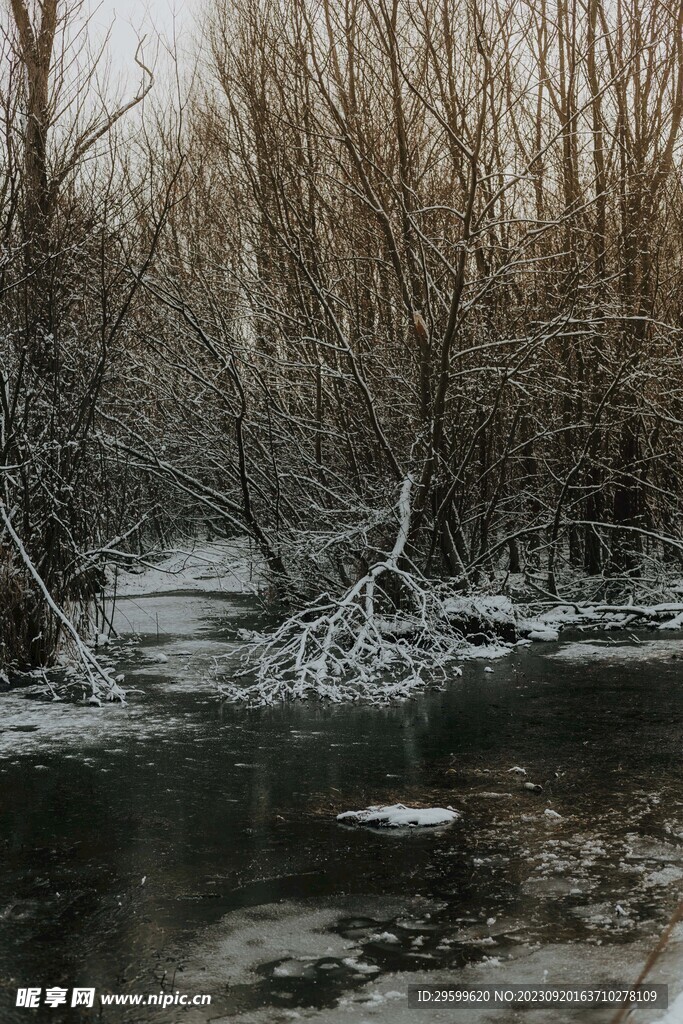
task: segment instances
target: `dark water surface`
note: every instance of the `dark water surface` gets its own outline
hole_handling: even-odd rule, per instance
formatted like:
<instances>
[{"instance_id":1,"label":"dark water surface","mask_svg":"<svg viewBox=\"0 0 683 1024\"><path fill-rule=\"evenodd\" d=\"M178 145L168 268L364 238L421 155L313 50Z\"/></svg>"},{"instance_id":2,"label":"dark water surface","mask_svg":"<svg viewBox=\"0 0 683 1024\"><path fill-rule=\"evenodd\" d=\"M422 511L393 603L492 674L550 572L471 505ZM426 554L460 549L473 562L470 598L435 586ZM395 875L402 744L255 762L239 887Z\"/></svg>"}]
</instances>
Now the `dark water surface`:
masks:
<instances>
[{"instance_id":1,"label":"dark water surface","mask_svg":"<svg viewBox=\"0 0 683 1024\"><path fill-rule=\"evenodd\" d=\"M227 636L222 614L247 614L238 602L205 601L181 637L155 630L118 656L135 672L127 681L138 689L125 710L46 706L51 731L22 716L18 696L0 699L0 1021L119 1019L113 1011L45 1010L29 1012L14 1006L17 986L83 985L118 992L182 988L183 951L230 911L299 900L323 904L344 898L354 907L333 929L358 943L358 955L369 969L452 968L489 956L504 959L537 942L626 943L660 929L677 898L683 875L683 642L679 634L640 634L633 660L587 652L582 659L551 657L568 644L537 644L501 660L471 663L445 688L389 709L302 704L253 711L220 703L202 677ZM295 978L279 962L261 964L253 983L215 992L208 1020L261 1006L330 1006L341 992L367 983L337 958L325 958L322 952ZM449 828L392 835L340 827L333 818L342 810L395 802L456 807L463 818ZM391 913L392 900L421 896L429 912ZM174 1014L130 1012L126 1021L175 1020ZM544 786L541 795L523 790L524 780ZM149 660L166 651L168 663ZM526 778L508 771L524 766ZM595 633L577 637L595 643Z\"/></svg>"}]
</instances>

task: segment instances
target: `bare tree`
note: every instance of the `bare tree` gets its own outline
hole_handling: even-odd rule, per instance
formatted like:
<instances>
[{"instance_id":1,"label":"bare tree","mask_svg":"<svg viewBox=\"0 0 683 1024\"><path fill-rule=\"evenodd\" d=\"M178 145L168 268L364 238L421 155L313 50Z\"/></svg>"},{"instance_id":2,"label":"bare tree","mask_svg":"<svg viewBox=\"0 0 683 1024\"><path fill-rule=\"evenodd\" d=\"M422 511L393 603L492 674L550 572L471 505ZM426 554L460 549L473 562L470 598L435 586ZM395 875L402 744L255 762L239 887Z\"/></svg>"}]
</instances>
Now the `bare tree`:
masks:
<instances>
[{"instance_id":1,"label":"bare tree","mask_svg":"<svg viewBox=\"0 0 683 1024\"><path fill-rule=\"evenodd\" d=\"M5 91L3 221L10 257L3 266L14 361L6 379L4 459L14 489L5 501L49 592L86 605L98 576L82 553L104 551L106 535L168 538L206 522L227 534L248 533L264 558L276 597L292 611L264 661L276 676L277 651L310 650L302 676L323 686L316 644L337 651L324 672L350 672L354 656L376 663L409 619L423 649L458 648L454 595L530 589L552 600L661 589L679 569L681 517L680 219L683 64L680 3L604 5L600 0L378 0L298 0L286 6L254 0L222 0L207 13L206 42L186 94L179 68L172 110L154 109L134 143L119 150L118 122L131 103L93 115L81 99L77 127L55 134L59 85L43 52L60 30L60 5L31 8L14 0L13 75L24 83L20 104ZM71 494L87 494L105 522L90 538ZM35 424L48 408L53 453ZM18 109L37 112L29 129L20 128ZM97 354L82 345L84 335L100 338ZM367 641L361 653L352 639L356 626ZM151 76L142 68L140 104ZM110 157L95 158L106 139Z\"/></svg>"},{"instance_id":2,"label":"bare tree","mask_svg":"<svg viewBox=\"0 0 683 1024\"><path fill-rule=\"evenodd\" d=\"M4 269L2 301L6 327L3 333L1 460L0 553L6 590L0 616L2 662L21 665L50 665L64 637L75 645L86 666L86 683L97 692L120 697L121 692L97 665L80 638L101 582L97 558L92 553L103 536L101 510L106 501L93 431L97 405L111 366L112 351L138 285L125 274L116 250L125 244L126 200L122 193L113 130L126 111L141 103L151 86L151 74L140 64L143 85L134 99L113 110L102 106L94 87L94 68L74 70L77 57L70 43L75 25L84 17L83 5L50 0L37 4L12 0L10 21L5 26L5 44L14 56L3 81L7 178L3 207L6 251L11 255Z\"/></svg>"}]
</instances>

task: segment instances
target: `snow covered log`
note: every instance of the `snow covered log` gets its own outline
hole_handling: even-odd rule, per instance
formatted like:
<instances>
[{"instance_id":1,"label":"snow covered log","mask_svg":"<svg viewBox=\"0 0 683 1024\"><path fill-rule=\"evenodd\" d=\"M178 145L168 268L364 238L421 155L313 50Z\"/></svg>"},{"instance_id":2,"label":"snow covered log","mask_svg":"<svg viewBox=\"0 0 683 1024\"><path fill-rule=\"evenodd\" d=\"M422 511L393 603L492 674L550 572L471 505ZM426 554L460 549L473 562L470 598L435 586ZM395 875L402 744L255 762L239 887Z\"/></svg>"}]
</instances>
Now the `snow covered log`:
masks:
<instances>
[{"instance_id":1,"label":"snow covered log","mask_svg":"<svg viewBox=\"0 0 683 1024\"><path fill-rule=\"evenodd\" d=\"M454 597L446 598L443 603L444 615L451 627L459 630L469 643L478 644L499 640L508 643L515 643L518 638L517 624L512 603L509 598L502 596L482 596L480 597Z\"/></svg>"},{"instance_id":2,"label":"snow covered log","mask_svg":"<svg viewBox=\"0 0 683 1024\"><path fill-rule=\"evenodd\" d=\"M562 628L570 626L603 626L611 629L637 626L667 630L683 630L683 602L662 602L649 605L623 604L598 604L587 602L559 604L528 617L520 616L518 624L519 636L534 641L556 641Z\"/></svg>"}]
</instances>

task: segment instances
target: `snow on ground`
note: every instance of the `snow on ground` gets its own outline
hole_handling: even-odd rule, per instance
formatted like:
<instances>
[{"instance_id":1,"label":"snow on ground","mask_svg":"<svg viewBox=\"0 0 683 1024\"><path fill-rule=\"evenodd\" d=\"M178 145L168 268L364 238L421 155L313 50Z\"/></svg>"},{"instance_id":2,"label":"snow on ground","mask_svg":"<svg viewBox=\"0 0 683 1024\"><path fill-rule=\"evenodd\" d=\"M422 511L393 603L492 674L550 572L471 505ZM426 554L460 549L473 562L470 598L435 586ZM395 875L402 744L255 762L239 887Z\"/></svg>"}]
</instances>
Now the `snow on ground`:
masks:
<instances>
[{"instance_id":1,"label":"snow on ground","mask_svg":"<svg viewBox=\"0 0 683 1024\"><path fill-rule=\"evenodd\" d=\"M682 612L673 618L660 624L658 628L662 630L670 630L683 629L683 612Z\"/></svg>"},{"instance_id":2,"label":"snow on ground","mask_svg":"<svg viewBox=\"0 0 683 1024\"><path fill-rule=\"evenodd\" d=\"M557 630L548 628L534 628L527 635L527 639L532 641L549 642L557 641L559 638L559 633Z\"/></svg>"},{"instance_id":3,"label":"snow on ground","mask_svg":"<svg viewBox=\"0 0 683 1024\"><path fill-rule=\"evenodd\" d=\"M628 605L611 607L592 603L559 604L531 614L529 608L523 605L515 606L508 597L499 595L448 599L443 602L444 611L449 617L473 618L478 617L493 628L503 630L511 625L516 627L518 634L529 641L548 642L557 641L563 628L574 626L600 626L610 629L648 625L661 630L683 630L683 605L679 602L668 602L643 606Z\"/></svg>"},{"instance_id":4,"label":"snow on ground","mask_svg":"<svg viewBox=\"0 0 683 1024\"><path fill-rule=\"evenodd\" d=\"M411 808L401 804L389 806L372 806L366 809L357 811L347 811L337 815L337 821L347 824L375 827L403 828L426 827L432 827L451 823L460 817L459 813L450 808Z\"/></svg>"},{"instance_id":5,"label":"snow on ground","mask_svg":"<svg viewBox=\"0 0 683 1024\"><path fill-rule=\"evenodd\" d=\"M518 610L517 615L519 631L529 639L533 641L557 641L561 628L586 622L585 617L577 612L575 606L565 605L558 605L531 617L526 616L523 612Z\"/></svg>"},{"instance_id":6,"label":"snow on ground","mask_svg":"<svg viewBox=\"0 0 683 1024\"><path fill-rule=\"evenodd\" d=\"M197 542L186 548L163 553L162 557L128 568L119 566L109 568L108 596L139 596L151 594L186 592L237 594L258 592L264 585L264 575L261 560L246 537L210 542Z\"/></svg>"}]
</instances>

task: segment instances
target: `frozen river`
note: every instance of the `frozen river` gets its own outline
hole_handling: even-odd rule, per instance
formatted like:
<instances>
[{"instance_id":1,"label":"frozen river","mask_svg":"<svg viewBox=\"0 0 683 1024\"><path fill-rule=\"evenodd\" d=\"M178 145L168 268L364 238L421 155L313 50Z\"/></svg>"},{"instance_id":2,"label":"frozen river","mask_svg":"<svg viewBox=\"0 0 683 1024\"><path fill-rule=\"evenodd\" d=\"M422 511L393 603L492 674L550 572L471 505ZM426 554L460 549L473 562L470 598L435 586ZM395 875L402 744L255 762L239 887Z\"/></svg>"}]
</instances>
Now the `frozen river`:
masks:
<instances>
[{"instance_id":1,"label":"frozen river","mask_svg":"<svg viewBox=\"0 0 683 1024\"><path fill-rule=\"evenodd\" d=\"M280 1022L489 1020L475 1011L410 1011L406 998L408 982L631 983L683 891L683 639L678 635L573 634L559 643L538 644L491 663L471 662L449 686L388 709L303 704L253 710L221 704L208 677L214 657L239 653L234 627L251 622L249 599L183 595L120 600L119 625L141 637L113 648L131 691L128 707L94 708L39 703L33 690L0 696L0 1021L199 1021ZM30 1013L15 1006L17 986L89 986L111 993L209 992L213 1005L199 1009L43 1009ZM444 829L386 832L344 828L334 820L339 811L395 802L457 808L462 818ZM653 979L683 989L683 936L677 935ZM547 1013L495 1010L491 1021L549 1020ZM609 1021L609 1013L553 1012L552 1020Z\"/></svg>"}]
</instances>

